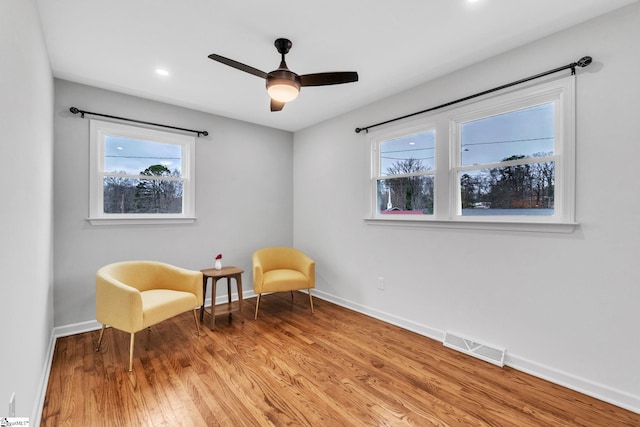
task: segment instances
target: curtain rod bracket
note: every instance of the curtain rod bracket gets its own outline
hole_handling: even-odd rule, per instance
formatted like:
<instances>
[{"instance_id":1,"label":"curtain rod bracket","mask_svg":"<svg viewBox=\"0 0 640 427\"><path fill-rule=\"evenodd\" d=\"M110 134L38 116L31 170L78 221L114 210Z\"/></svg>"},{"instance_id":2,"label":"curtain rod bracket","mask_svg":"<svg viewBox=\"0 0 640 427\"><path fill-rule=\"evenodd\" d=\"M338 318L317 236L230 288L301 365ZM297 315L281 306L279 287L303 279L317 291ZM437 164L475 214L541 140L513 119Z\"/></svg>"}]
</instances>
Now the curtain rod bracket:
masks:
<instances>
[{"instance_id":1,"label":"curtain rod bracket","mask_svg":"<svg viewBox=\"0 0 640 427\"><path fill-rule=\"evenodd\" d=\"M583 68L591 64L593 60L591 56L584 56L577 61L567 65L532 76L481 92L452 101L437 106L413 113L371 125L361 128L359 127L354 130L358 134L364 130L366 134L370 128L379 126L400 120L420 114L432 111L446 107L484 95L526 82L552 74L564 70L571 69L571 74L575 76L575 68L579 67Z\"/></svg>"},{"instance_id":2,"label":"curtain rod bracket","mask_svg":"<svg viewBox=\"0 0 640 427\"><path fill-rule=\"evenodd\" d=\"M71 113L76 114L80 113L81 114L81 118L84 118L84 111L80 111L79 109L75 107L71 107L70 110Z\"/></svg>"},{"instance_id":3,"label":"curtain rod bracket","mask_svg":"<svg viewBox=\"0 0 640 427\"><path fill-rule=\"evenodd\" d=\"M196 133L198 137L202 136L208 136L208 132L206 130L202 131L183 128L166 125L143 121L121 117L116 116L97 113L81 110L75 107L70 107L69 111L73 114L79 114L80 112L81 118L85 118L85 114L110 118L120 120L127 121L149 125L154 126L167 128L177 130L188 132Z\"/></svg>"}]
</instances>

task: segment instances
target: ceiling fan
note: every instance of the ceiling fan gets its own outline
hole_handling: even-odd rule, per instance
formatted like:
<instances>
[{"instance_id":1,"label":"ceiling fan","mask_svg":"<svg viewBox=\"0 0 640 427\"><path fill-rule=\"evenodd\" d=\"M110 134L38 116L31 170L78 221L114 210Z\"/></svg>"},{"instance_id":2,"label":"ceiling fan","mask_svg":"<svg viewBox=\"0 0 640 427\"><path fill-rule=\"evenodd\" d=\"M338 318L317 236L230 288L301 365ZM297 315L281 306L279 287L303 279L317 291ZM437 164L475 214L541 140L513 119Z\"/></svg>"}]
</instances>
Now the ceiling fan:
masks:
<instances>
[{"instance_id":1,"label":"ceiling fan","mask_svg":"<svg viewBox=\"0 0 640 427\"><path fill-rule=\"evenodd\" d=\"M285 56L292 47L292 42L284 38L278 38L274 43L277 50L281 55L281 62L279 67L275 70L267 73L236 61L216 54L212 54L208 56L211 59L245 72L265 79L267 91L271 99L271 111L281 111L286 103L294 100L298 95L301 87L312 86L321 86L348 83L359 81L357 72L328 72L299 75L289 70L285 61Z\"/></svg>"}]
</instances>

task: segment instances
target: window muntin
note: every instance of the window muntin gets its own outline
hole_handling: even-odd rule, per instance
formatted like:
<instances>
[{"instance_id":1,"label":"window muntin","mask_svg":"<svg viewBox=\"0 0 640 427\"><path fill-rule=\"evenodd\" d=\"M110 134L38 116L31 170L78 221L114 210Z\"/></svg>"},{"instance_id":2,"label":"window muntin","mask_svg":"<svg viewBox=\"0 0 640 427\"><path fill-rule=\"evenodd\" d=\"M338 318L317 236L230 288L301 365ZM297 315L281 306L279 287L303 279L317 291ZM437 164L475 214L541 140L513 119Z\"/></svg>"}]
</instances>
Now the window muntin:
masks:
<instances>
[{"instance_id":1,"label":"window muntin","mask_svg":"<svg viewBox=\"0 0 640 427\"><path fill-rule=\"evenodd\" d=\"M155 222L167 220L173 222L177 220L194 221L194 158L195 138L188 136L127 125L91 120L91 165L90 220L94 223L107 223L112 220L117 222L132 221L136 223L147 220Z\"/></svg>"},{"instance_id":2,"label":"window muntin","mask_svg":"<svg viewBox=\"0 0 640 427\"><path fill-rule=\"evenodd\" d=\"M575 206L575 84L574 75L517 88L444 110L388 125L368 134L372 150L372 219L429 223L439 226L446 222L469 226L474 223L505 224L510 230L516 223L562 225L557 231L567 230L566 225L574 224ZM433 200L432 215L412 215L408 212L385 213L388 201L381 161L383 142L407 138L426 129L436 129L432 169L429 174L433 180ZM523 227L529 230L541 230L541 227ZM502 198L497 197L498 189L504 193Z\"/></svg>"},{"instance_id":3,"label":"window muntin","mask_svg":"<svg viewBox=\"0 0 640 427\"><path fill-rule=\"evenodd\" d=\"M429 215L433 214L434 181L435 165L435 131L432 129L383 140L378 143L379 156L376 160L377 185L376 186L377 214L382 215Z\"/></svg>"}]
</instances>

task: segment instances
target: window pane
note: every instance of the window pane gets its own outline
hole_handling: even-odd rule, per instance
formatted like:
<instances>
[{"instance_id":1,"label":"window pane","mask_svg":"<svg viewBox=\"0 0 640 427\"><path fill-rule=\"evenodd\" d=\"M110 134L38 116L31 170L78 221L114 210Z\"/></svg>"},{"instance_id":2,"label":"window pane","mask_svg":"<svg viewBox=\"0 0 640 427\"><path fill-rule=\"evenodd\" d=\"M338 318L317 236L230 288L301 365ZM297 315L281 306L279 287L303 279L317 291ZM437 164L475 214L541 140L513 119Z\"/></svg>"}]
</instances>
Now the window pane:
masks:
<instances>
[{"instance_id":1,"label":"window pane","mask_svg":"<svg viewBox=\"0 0 640 427\"><path fill-rule=\"evenodd\" d=\"M416 176L410 177L378 180L377 200L378 212L382 214L433 214L433 187L434 181L433 176Z\"/></svg>"},{"instance_id":2,"label":"window pane","mask_svg":"<svg viewBox=\"0 0 640 427\"><path fill-rule=\"evenodd\" d=\"M459 177L461 196L461 207L462 215L526 215L549 216L554 214L555 168L555 162L540 162L536 163L461 172Z\"/></svg>"},{"instance_id":3,"label":"window pane","mask_svg":"<svg viewBox=\"0 0 640 427\"><path fill-rule=\"evenodd\" d=\"M155 166L161 166L173 173L177 171L177 176L182 176L182 147L177 144L171 144L140 140L131 139L113 136L105 136L105 148L104 171L108 173L145 174L144 171Z\"/></svg>"},{"instance_id":4,"label":"window pane","mask_svg":"<svg viewBox=\"0 0 640 427\"><path fill-rule=\"evenodd\" d=\"M493 163L525 157L536 157L552 155L554 150L554 103L548 103L464 123L460 126L461 130L461 165L466 166Z\"/></svg>"},{"instance_id":5,"label":"window pane","mask_svg":"<svg viewBox=\"0 0 640 427\"><path fill-rule=\"evenodd\" d=\"M380 176L410 173L434 169L435 161L435 131L430 131L385 141L380 144Z\"/></svg>"},{"instance_id":6,"label":"window pane","mask_svg":"<svg viewBox=\"0 0 640 427\"><path fill-rule=\"evenodd\" d=\"M182 214L182 206L183 185L181 181L157 179L135 179L112 176L108 176L103 179L104 213L133 214L143 213L150 214L160 213L169 214Z\"/></svg>"}]
</instances>

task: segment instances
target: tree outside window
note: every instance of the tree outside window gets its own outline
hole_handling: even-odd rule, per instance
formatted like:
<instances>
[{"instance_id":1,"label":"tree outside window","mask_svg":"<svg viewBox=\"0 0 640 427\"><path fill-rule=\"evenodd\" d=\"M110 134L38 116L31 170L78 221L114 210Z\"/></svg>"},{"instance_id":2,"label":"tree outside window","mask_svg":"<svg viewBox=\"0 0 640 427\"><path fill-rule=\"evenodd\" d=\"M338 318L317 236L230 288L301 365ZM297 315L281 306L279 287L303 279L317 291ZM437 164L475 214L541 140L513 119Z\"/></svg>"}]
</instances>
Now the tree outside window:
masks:
<instances>
[{"instance_id":1,"label":"tree outside window","mask_svg":"<svg viewBox=\"0 0 640 427\"><path fill-rule=\"evenodd\" d=\"M433 222L437 226L458 222L461 228L474 227L471 223L484 223L481 227L497 228L496 223L504 229L513 229L513 224L522 223L527 230L571 230L575 220L575 75L510 89L485 98L389 125L368 134L371 150L371 220L407 221L408 225Z\"/></svg>"},{"instance_id":2,"label":"tree outside window","mask_svg":"<svg viewBox=\"0 0 640 427\"><path fill-rule=\"evenodd\" d=\"M90 220L129 220L160 219L173 220L192 219L194 206L194 138L165 132L106 122L92 121L91 216Z\"/></svg>"}]
</instances>

